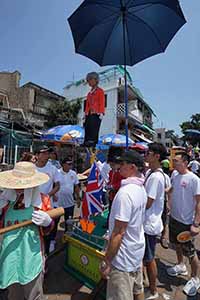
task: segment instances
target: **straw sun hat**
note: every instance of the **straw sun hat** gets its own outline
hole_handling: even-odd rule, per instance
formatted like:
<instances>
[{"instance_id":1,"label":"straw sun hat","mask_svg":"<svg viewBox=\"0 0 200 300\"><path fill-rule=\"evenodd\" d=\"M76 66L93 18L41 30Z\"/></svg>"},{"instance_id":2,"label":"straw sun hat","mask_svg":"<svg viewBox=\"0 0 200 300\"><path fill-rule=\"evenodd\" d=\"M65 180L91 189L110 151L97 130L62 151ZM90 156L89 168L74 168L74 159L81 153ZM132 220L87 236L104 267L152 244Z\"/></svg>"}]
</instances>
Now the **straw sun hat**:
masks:
<instances>
[{"instance_id":1,"label":"straw sun hat","mask_svg":"<svg viewBox=\"0 0 200 300\"><path fill-rule=\"evenodd\" d=\"M45 183L49 180L49 176L43 173L38 172L34 164L30 162L17 162L13 170L5 171L0 173L0 186L1 188L12 189L23 189L32 188L40 185Z\"/></svg>"}]
</instances>

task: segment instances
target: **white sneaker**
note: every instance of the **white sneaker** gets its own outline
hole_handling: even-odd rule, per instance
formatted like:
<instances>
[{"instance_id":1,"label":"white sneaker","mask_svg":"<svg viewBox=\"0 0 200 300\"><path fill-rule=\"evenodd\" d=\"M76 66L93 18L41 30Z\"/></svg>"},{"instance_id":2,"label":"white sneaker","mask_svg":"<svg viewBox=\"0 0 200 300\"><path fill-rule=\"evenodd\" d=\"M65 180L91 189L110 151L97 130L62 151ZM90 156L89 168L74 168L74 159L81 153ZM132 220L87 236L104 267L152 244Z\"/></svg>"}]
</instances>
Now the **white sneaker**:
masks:
<instances>
[{"instance_id":1,"label":"white sneaker","mask_svg":"<svg viewBox=\"0 0 200 300\"><path fill-rule=\"evenodd\" d=\"M188 275L188 272L186 266L183 264L181 264L177 265L179 264L176 265L172 267L167 268L167 271L168 275L173 276L184 275Z\"/></svg>"},{"instance_id":2,"label":"white sneaker","mask_svg":"<svg viewBox=\"0 0 200 300\"><path fill-rule=\"evenodd\" d=\"M55 250L55 246L56 242L55 240L52 240L50 243L49 251L50 253L54 251Z\"/></svg>"},{"instance_id":3,"label":"white sneaker","mask_svg":"<svg viewBox=\"0 0 200 300\"><path fill-rule=\"evenodd\" d=\"M200 279L197 277L192 277L186 284L183 289L183 291L186 295L191 296L195 296L197 292L200 287Z\"/></svg>"},{"instance_id":4,"label":"white sneaker","mask_svg":"<svg viewBox=\"0 0 200 300\"><path fill-rule=\"evenodd\" d=\"M145 300L152 300L160 298L159 297L159 295L157 291L155 294L153 294L149 291L148 290L146 297L145 295Z\"/></svg>"}]
</instances>

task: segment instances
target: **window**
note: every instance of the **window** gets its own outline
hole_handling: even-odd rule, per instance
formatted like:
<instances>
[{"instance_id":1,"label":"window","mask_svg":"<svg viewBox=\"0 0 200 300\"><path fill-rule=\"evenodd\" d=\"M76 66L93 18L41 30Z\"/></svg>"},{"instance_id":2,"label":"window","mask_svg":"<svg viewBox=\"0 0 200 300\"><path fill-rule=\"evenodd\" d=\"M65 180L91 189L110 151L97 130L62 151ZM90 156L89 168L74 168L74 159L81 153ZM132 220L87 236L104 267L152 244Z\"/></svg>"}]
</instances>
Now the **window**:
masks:
<instances>
[{"instance_id":1,"label":"window","mask_svg":"<svg viewBox=\"0 0 200 300\"><path fill-rule=\"evenodd\" d=\"M161 139L161 133L158 133L157 135L158 139Z\"/></svg>"},{"instance_id":2,"label":"window","mask_svg":"<svg viewBox=\"0 0 200 300\"><path fill-rule=\"evenodd\" d=\"M105 94L105 109L107 106L107 94Z\"/></svg>"},{"instance_id":3,"label":"window","mask_svg":"<svg viewBox=\"0 0 200 300\"><path fill-rule=\"evenodd\" d=\"M142 102L138 100L138 109L142 111L143 107L143 106Z\"/></svg>"}]
</instances>

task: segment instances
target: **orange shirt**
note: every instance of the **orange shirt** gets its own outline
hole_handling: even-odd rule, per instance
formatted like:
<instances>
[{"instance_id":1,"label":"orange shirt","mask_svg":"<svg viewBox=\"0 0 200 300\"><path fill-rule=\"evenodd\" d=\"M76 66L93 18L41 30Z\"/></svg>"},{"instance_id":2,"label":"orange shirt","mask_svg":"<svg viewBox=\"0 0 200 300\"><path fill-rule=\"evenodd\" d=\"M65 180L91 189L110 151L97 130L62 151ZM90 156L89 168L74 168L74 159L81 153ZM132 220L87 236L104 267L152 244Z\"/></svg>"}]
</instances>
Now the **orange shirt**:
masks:
<instances>
[{"instance_id":1,"label":"orange shirt","mask_svg":"<svg viewBox=\"0 0 200 300\"><path fill-rule=\"evenodd\" d=\"M98 87L93 91L90 91L87 96L85 109L85 113L87 116L90 112L92 114L96 113L99 114L103 113L104 115L105 111L105 97L103 89L102 89Z\"/></svg>"}]
</instances>

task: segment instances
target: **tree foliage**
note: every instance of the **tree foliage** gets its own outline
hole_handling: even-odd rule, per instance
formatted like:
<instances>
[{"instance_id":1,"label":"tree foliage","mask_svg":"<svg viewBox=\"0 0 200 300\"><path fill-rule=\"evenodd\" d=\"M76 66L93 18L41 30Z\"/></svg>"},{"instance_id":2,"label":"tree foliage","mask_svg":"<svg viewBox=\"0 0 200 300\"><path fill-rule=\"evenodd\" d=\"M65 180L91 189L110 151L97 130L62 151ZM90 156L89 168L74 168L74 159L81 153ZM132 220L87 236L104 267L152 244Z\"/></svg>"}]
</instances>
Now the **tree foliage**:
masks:
<instances>
[{"instance_id":1,"label":"tree foliage","mask_svg":"<svg viewBox=\"0 0 200 300\"><path fill-rule=\"evenodd\" d=\"M200 113L198 113L193 115L192 115L190 119L190 121L186 121L181 124L180 125L181 128L184 135L185 130L189 129L193 129L200 130Z\"/></svg>"},{"instance_id":2,"label":"tree foliage","mask_svg":"<svg viewBox=\"0 0 200 300\"><path fill-rule=\"evenodd\" d=\"M81 108L81 103L80 99L77 99L75 102L71 103L67 101L65 101L58 103L54 103L50 108L49 106L48 113L46 127L53 127L59 125L66 125L70 124L72 125L77 124L78 120L78 114Z\"/></svg>"}]
</instances>

